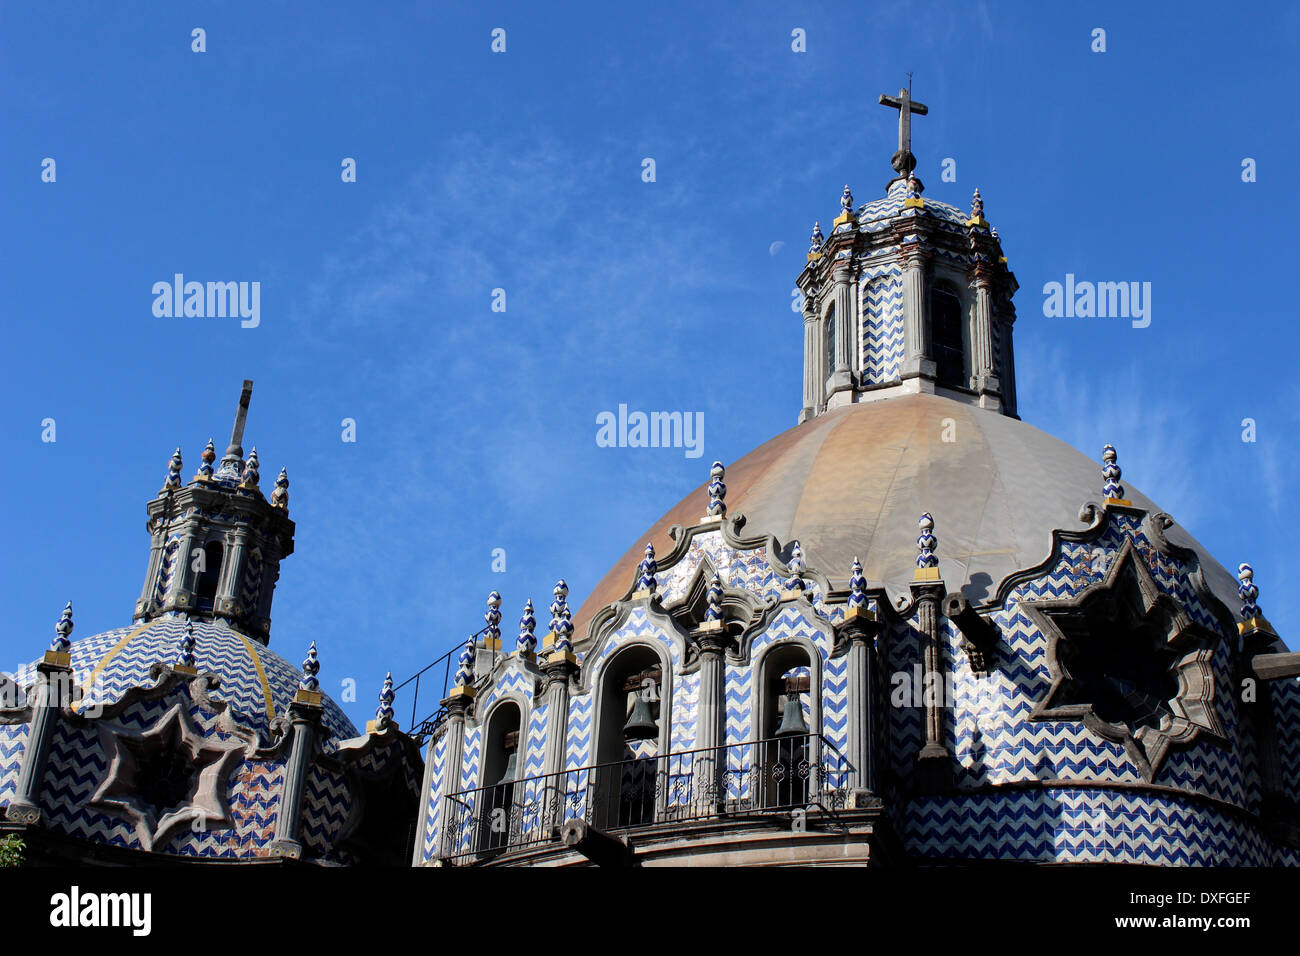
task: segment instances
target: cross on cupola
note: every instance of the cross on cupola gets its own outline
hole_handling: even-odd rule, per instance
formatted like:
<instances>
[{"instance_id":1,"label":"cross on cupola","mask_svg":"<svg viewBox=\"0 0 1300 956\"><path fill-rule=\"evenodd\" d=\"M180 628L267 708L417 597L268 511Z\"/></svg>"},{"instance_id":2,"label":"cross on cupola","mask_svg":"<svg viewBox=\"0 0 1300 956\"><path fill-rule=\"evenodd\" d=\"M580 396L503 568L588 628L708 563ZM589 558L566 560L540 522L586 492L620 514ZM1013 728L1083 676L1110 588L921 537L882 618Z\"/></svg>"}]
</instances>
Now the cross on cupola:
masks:
<instances>
[{"instance_id":1,"label":"cross on cupola","mask_svg":"<svg viewBox=\"0 0 1300 956\"><path fill-rule=\"evenodd\" d=\"M899 126L898 149L891 159L891 165L900 178L905 178L915 169L917 162L910 149L910 121L912 113L925 116L928 112L928 106L912 100L910 90L911 77L909 73L909 87L900 90L897 96L882 94L878 99L879 104L899 110Z\"/></svg>"},{"instance_id":2,"label":"cross on cupola","mask_svg":"<svg viewBox=\"0 0 1300 956\"><path fill-rule=\"evenodd\" d=\"M1017 287L997 235L985 217L985 197L977 189L968 211L939 198L924 199L911 146L911 117L929 114L929 107L912 99L910 73L907 85L895 95L880 95L879 104L898 111L898 143L890 162L895 173L882 196L859 204L847 184L839 197L840 213L827 235L815 226L804 266L797 281L804 343L802 422L845 405L924 393L1016 416L1012 327L1016 317L1012 299Z\"/></svg>"}]
</instances>

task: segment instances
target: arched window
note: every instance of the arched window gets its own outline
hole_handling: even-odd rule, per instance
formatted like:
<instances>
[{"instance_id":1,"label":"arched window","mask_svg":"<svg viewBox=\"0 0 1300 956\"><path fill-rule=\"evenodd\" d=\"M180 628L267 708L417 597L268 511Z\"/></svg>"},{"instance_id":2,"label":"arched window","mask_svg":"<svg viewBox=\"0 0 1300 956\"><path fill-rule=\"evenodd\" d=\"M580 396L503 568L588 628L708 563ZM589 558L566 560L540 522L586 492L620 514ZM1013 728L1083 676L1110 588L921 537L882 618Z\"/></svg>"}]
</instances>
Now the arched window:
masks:
<instances>
[{"instance_id":1,"label":"arched window","mask_svg":"<svg viewBox=\"0 0 1300 956\"><path fill-rule=\"evenodd\" d=\"M602 675L601 704L592 797L593 822L600 828L628 827L653 822L656 810L656 781L665 716L661 710L665 677L660 656L646 645L632 645L617 653L607 664Z\"/></svg>"},{"instance_id":2,"label":"arched window","mask_svg":"<svg viewBox=\"0 0 1300 956\"><path fill-rule=\"evenodd\" d=\"M823 359L823 378L829 378L836 369L836 314L835 305L832 301L826 314L824 339L825 347Z\"/></svg>"},{"instance_id":3,"label":"arched window","mask_svg":"<svg viewBox=\"0 0 1300 956\"><path fill-rule=\"evenodd\" d=\"M218 540L210 540L203 547L203 563L199 572L195 587L197 604L200 609L209 610L213 608L221 571L224 551L222 543Z\"/></svg>"},{"instance_id":4,"label":"arched window","mask_svg":"<svg viewBox=\"0 0 1300 956\"><path fill-rule=\"evenodd\" d=\"M522 757L520 751L521 712L516 702L506 700L496 706L490 714L484 737L484 762L478 814L480 822L479 846L486 850L502 849L510 845L513 835L517 834L519 821L516 809L516 783L521 777Z\"/></svg>"},{"instance_id":5,"label":"arched window","mask_svg":"<svg viewBox=\"0 0 1300 956\"><path fill-rule=\"evenodd\" d=\"M933 355L937 368L937 380L939 384L954 387L969 387L965 361L962 304L958 295L949 287L940 284L931 290L930 303L931 335Z\"/></svg>"},{"instance_id":6,"label":"arched window","mask_svg":"<svg viewBox=\"0 0 1300 956\"><path fill-rule=\"evenodd\" d=\"M769 808L804 806L808 803L814 787L813 771L814 751L812 666L807 650L801 644L790 644L772 649L763 659L761 679L763 686L758 765L761 769L760 792L761 806Z\"/></svg>"}]
</instances>

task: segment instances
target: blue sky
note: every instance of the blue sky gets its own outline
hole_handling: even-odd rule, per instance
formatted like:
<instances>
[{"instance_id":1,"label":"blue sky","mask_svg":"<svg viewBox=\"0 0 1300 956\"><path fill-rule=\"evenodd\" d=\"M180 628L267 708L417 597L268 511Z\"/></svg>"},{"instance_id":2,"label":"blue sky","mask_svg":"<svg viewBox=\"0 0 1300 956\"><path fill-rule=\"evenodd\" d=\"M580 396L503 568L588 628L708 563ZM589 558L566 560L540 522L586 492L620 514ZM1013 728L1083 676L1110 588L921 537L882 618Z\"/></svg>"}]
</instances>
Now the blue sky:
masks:
<instances>
[{"instance_id":1,"label":"blue sky","mask_svg":"<svg viewBox=\"0 0 1300 956\"><path fill-rule=\"evenodd\" d=\"M10 463L4 472L2 666L11 669L44 649L64 601L75 601L78 638L128 623L148 558L144 503L159 489L172 448L181 444L188 478L209 435L223 450L243 377L256 381L245 446L256 443L266 480L288 465L298 551L282 566L271 646L294 661L317 639L326 691L354 677L361 700L344 706L358 723L371 713L385 669L402 679L480 627L487 591L501 590L507 641L526 596L544 613L556 577L568 579L575 608L618 556L720 458L730 462L794 423L801 399L802 328L789 303L814 218L829 223L847 181L860 202L884 194L898 115L875 102L915 73L914 95L931 109L914 123L914 148L928 196L965 206L978 185L1019 282L1016 358L1021 416L1095 457L1112 440L1126 475L1230 566L1253 562L1263 610L1293 646L1300 615L1284 597L1294 576L1300 382L1293 357L1299 128L1292 118L1300 8L1277 4L1228 18L1211 4L1101 5L909 4L575 5L311 4L69 4L0 8L0 202L5 339L0 418ZM1042 317L1042 285L1065 276L1152 282L1153 323ZM261 325L247 330L233 319L155 318L151 286L179 271L191 279L260 281ZM597 448L595 415L618 407L704 412L703 458L678 450ZM356 158L357 183L340 182L342 158ZM940 181L942 158L957 159L957 183ZM341 442L341 419L357 420L357 442ZM1258 182L1240 181L1244 157L1257 160ZM192 28L206 29L207 52L191 52ZM57 182L41 182L42 158L56 159ZM1106 29L1107 52L1090 52L1095 27ZM791 51L792 29L806 30L807 53ZM506 53L490 52L495 27L506 29ZM491 311L493 288L506 289L506 313ZM56 419L57 441L40 441L44 418ZM1240 440L1245 417L1257 421L1257 442ZM656 160L656 183L641 181L643 158ZM507 573L490 568L496 547L506 549Z\"/></svg>"}]
</instances>

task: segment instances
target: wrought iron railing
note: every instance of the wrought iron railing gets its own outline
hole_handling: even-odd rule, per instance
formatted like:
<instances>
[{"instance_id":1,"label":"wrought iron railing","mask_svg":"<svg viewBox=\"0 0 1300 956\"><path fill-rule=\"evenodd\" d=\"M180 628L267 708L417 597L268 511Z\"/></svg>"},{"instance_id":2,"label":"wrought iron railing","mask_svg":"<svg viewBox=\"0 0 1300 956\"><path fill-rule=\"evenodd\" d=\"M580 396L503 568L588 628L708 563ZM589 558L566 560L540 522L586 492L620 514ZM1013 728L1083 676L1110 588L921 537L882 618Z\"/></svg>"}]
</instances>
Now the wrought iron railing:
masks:
<instances>
[{"instance_id":1,"label":"wrought iron railing","mask_svg":"<svg viewBox=\"0 0 1300 956\"><path fill-rule=\"evenodd\" d=\"M428 738L438 727L445 715L441 702L447 695L452 675L451 664L457 661L464 646L462 642L440 657L395 687L394 692L398 694L409 685L414 685L410 693L411 703L411 719L409 733L419 747L423 747ZM420 703L421 681L438 681L440 670L441 674L440 691L435 699L437 703L434 709L423 718L418 718ZM489 628L485 627L473 635L476 639L483 635ZM492 649L494 665L500 649ZM432 670L432 675L424 677Z\"/></svg>"},{"instance_id":2,"label":"wrought iron railing","mask_svg":"<svg viewBox=\"0 0 1300 956\"><path fill-rule=\"evenodd\" d=\"M576 817L604 831L723 818L738 818L813 809L831 813L844 807L854 772L844 755L821 735L801 735L612 762L452 793L444 797L440 815L438 856L450 863L478 863L505 852L545 846L557 840L561 824Z\"/></svg>"}]
</instances>

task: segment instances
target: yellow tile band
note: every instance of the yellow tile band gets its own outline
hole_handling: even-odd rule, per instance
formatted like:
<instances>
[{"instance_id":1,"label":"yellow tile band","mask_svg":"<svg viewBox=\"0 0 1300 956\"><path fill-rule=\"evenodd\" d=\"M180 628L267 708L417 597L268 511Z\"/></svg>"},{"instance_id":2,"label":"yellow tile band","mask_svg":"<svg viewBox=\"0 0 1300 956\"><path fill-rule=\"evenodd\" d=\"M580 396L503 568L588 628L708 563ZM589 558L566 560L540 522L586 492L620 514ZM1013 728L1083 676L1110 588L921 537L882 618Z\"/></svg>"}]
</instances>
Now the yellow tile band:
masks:
<instances>
[{"instance_id":1,"label":"yellow tile band","mask_svg":"<svg viewBox=\"0 0 1300 956\"><path fill-rule=\"evenodd\" d=\"M73 705L74 712L80 712L89 700L88 695L95 682L110 662L116 656L137 636L153 625L154 621L150 621L130 632L109 650L93 669L81 687L81 700Z\"/></svg>"}]
</instances>

